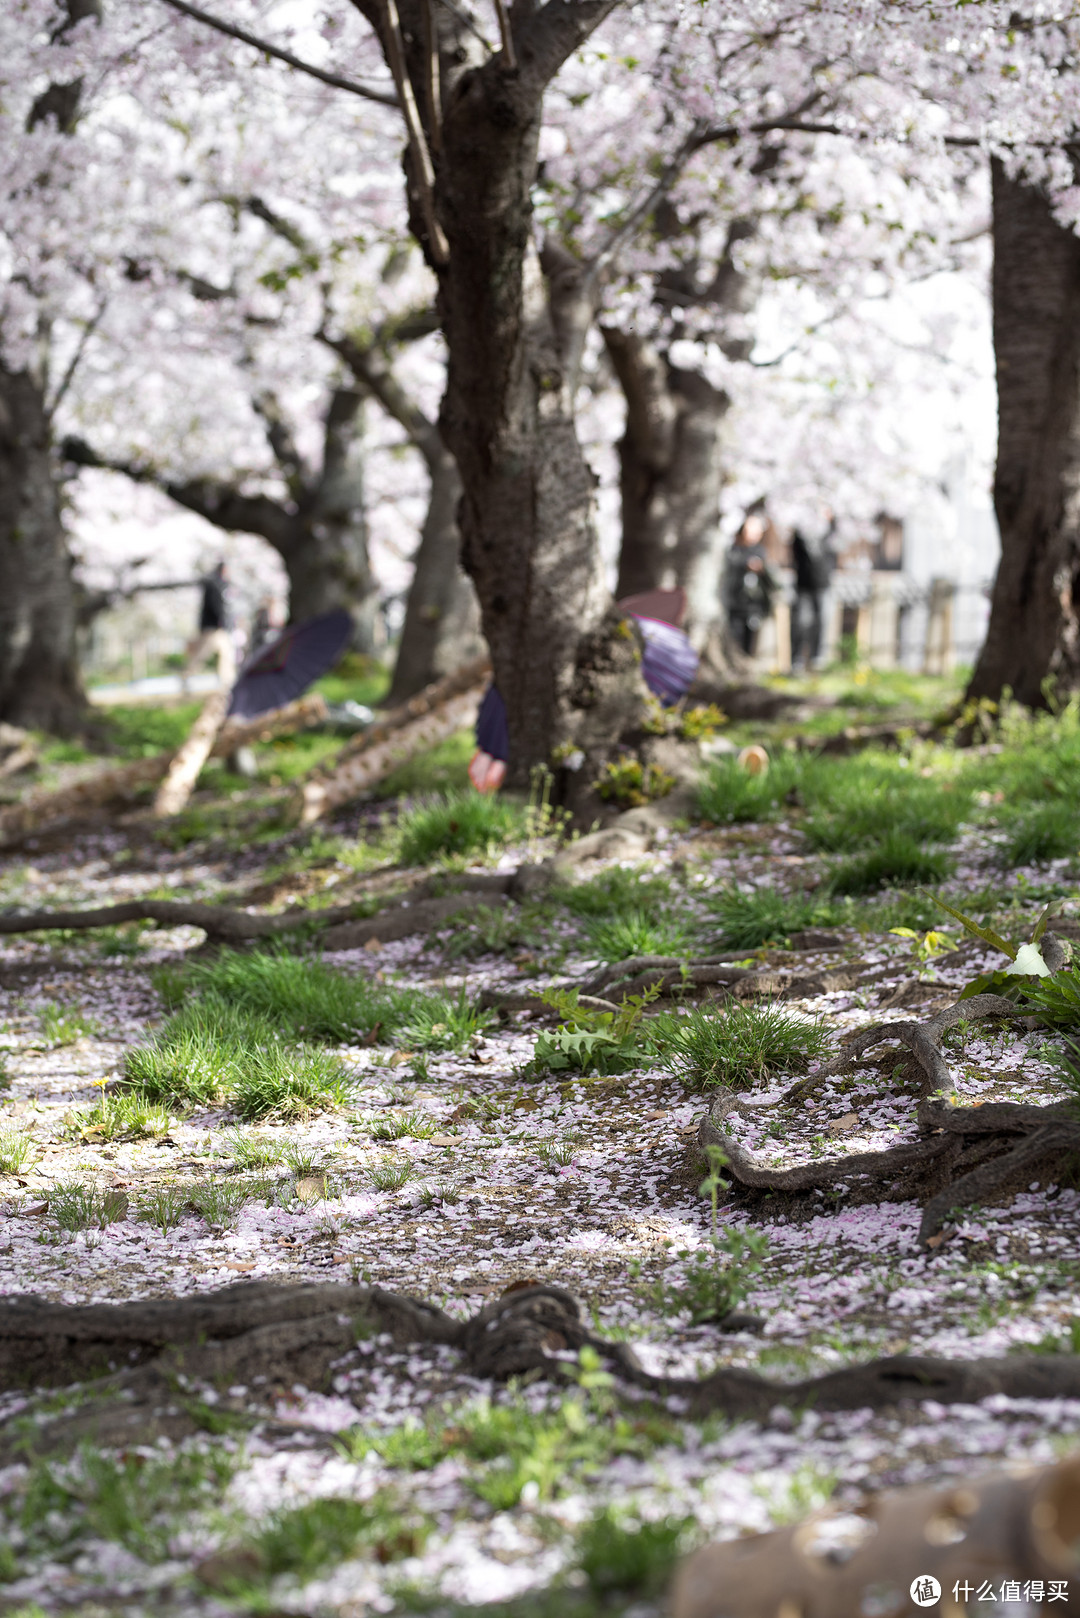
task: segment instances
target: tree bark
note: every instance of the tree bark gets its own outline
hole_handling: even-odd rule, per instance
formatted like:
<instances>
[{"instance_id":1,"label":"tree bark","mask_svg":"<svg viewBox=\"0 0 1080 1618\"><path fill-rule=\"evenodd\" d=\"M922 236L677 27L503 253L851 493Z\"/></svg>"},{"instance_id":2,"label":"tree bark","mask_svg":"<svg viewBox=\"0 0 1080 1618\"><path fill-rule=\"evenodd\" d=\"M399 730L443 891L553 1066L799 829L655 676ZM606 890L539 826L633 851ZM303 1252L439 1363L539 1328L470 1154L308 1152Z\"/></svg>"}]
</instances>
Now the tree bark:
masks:
<instances>
[{"instance_id":1,"label":"tree bark","mask_svg":"<svg viewBox=\"0 0 1080 1618\"><path fill-rule=\"evenodd\" d=\"M575 434L572 393L532 235L532 197L544 90L564 62L610 12L615 0L571 0L559 7L513 8L514 67L503 50L478 67L463 71L447 47L455 20L437 7L434 18L441 42L441 128L427 114L425 150L411 129L406 164L411 226L439 280L438 309L448 352L448 375L440 417L442 439L457 461L463 492L459 510L463 563L476 589L497 685L506 703L510 744L508 783L522 786L536 763L546 763L585 740L585 751L617 736L625 718L617 693L640 702L621 660L619 620L609 619L592 502L594 481ZM399 8L405 64L417 106L425 108L430 72L420 0L401 0ZM377 0L353 0L378 32L392 70L401 63L391 8Z\"/></svg>"},{"instance_id":2,"label":"tree bark","mask_svg":"<svg viewBox=\"0 0 1080 1618\"><path fill-rule=\"evenodd\" d=\"M51 428L42 385L26 370L13 372L0 364L0 720L63 734L77 727L86 710L76 659L76 599L61 512L61 502L51 444Z\"/></svg>"},{"instance_id":3,"label":"tree bark","mask_svg":"<svg viewBox=\"0 0 1080 1618\"><path fill-rule=\"evenodd\" d=\"M1055 221L1049 201L1039 189L1009 178L999 160L992 160L994 262L992 292L999 421L994 497L1002 547L987 635L966 696L998 700L1006 688L1032 709L1048 705L1048 681L1060 696L1080 687L1080 238Z\"/></svg>"},{"instance_id":4,"label":"tree bark","mask_svg":"<svg viewBox=\"0 0 1080 1618\"><path fill-rule=\"evenodd\" d=\"M689 627L705 635L719 616L719 503L722 481L720 431L731 399L699 373L680 369L643 338L607 327L602 335L626 398L626 426L619 446L622 519L622 544L616 595L622 597L657 588L684 587L689 597Z\"/></svg>"}]
</instances>

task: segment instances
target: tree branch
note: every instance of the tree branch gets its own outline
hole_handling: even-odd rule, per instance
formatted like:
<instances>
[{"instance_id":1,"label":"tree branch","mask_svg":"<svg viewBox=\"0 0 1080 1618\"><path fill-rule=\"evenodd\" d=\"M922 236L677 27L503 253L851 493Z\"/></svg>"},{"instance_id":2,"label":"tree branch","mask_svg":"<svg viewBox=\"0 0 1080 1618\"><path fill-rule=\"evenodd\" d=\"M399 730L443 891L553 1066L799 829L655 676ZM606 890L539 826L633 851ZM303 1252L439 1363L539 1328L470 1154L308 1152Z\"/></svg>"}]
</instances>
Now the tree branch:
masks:
<instances>
[{"instance_id":1,"label":"tree branch","mask_svg":"<svg viewBox=\"0 0 1080 1618\"><path fill-rule=\"evenodd\" d=\"M245 30L216 17L183 0L161 0L161 2L179 13L224 35L235 39L332 87L345 90L364 99L398 110L400 104L395 96L337 74L326 71L297 57L291 52Z\"/></svg>"},{"instance_id":2,"label":"tree branch","mask_svg":"<svg viewBox=\"0 0 1080 1618\"><path fill-rule=\"evenodd\" d=\"M114 460L99 455L82 439L70 435L61 442L61 456L73 466L96 468L121 473L133 481L159 488L178 504L223 530L249 532L264 538L283 554L288 549L292 535L292 518L280 503L265 495L244 496L233 486L211 478L174 482L149 467L118 459Z\"/></svg>"},{"instance_id":3,"label":"tree branch","mask_svg":"<svg viewBox=\"0 0 1080 1618\"><path fill-rule=\"evenodd\" d=\"M406 66L404 44L395 0L380 0L380 13L383 25L383 49L397 89L398 99L404 118L413 162L421 212L433 262L438 266L446 265L449 255L449 245L435 213L434 198L434 172L430 154Z\"/></svg>"}]
</instances>

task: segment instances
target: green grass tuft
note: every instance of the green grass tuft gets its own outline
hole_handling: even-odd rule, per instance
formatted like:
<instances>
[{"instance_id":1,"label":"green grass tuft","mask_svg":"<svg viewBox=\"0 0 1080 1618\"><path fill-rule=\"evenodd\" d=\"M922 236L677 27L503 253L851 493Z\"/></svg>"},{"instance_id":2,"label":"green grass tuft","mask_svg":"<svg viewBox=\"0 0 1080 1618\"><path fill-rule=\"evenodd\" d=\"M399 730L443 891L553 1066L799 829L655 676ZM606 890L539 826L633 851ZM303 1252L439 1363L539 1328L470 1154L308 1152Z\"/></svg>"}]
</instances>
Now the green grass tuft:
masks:
<instances>
[{"instance_id":1,"label":"green grass tuft","mask_svg":"<svg viewBox=\"0 0 1080 1618\"><path fill-rule=\"evenodd\" d=\"M599 1598L613 1595L660 1596L686 1540L691 1518L666 1518L654 1521L638 1521L620 1516L609 1506L584 1524L578 1535L577 1563L587 1580L589 1588Z\"/></svg>"},{"instance_id":2,"label":"green grass tuft","mask_svg":"<svg viewBox=\"0 0 1080 1618\"><path fill-rule=\"evenodd\" d=\"M952 870L953 860L943 851L926 847L907 832L889 831L876 847L862 854L855 855L835 866L828 879L829 892L841 895L859 895L873 892L886 887L921 884L930 885L940 883Z\"/></svg>"},{"instance_id":3,"label":"green grass tuft","mask_svg":"<svg viewBox=\"0 0 1080 1618\"><path fill-rule=\"evenodd\" d=\"M586 929L590 945L600 959L615 962L635 956L650 955L675 956L689 953L688 931L676 918L654 915L642 908L631 908L617 917L593 920Z\"/></svg>"},{"instance_id":4,"label":"green grass tuft","mask_svg":"<svg viewBox=\"0 0 1080 1618\"><path fill-rule=\"evenodd\" d=\"M665 1064L697 1089L717 1087L744 1088L781 1074L804 1071L809 1061L823 1052L828 1042L824 1021L798 1018L771 1003L744 1005L736 1003L721 1012L699 1008L686 1015L667 1013L656 1019L652 1030Z\"/></svg>"},{"instance_id":5,"label":"green grass tuft","mask_svg":"<svg viewBox=\"0 0 1080 1618\"><path fill-rule=\"evenodd\" d=\"M697 809L699 817L718 825L725 825L766 821L777 818L787 795L796 790L802 771L801 761L789 754L780 754L771 762L769 770L760 775L751 775L733 759L723 759L708 765L698 786Z\"/></svg>"},{"instance_id":6,"label":"green grass tuft","mask_svg":"<svg viewBox=\"0 0 1080 1618\"><path fill-rule=\"evenodd\" d=\"M791 934L810 927L834 927L850 921L844 905L831 904L819 897L800 893L788 894L771 887L746 891L731 887L708 898L709 909L719 925L719 934L709 940L727 949L754 949L764 944L785 942Z\"/></svg>"},{"instance_id":7,"label":"green grass tuft","mask_svg":"<svg viewBox=\"0 0 1080 1618\"><path fill-rule=\"evenodd\" d=\"M470 856L491 857L512 840L525 835L524 811L511 800L498 796L483 796L474 792L431 795L401 816L397 826L399 860L404 866L424 865L441 858Z\"/></svg>"}]
</instances>

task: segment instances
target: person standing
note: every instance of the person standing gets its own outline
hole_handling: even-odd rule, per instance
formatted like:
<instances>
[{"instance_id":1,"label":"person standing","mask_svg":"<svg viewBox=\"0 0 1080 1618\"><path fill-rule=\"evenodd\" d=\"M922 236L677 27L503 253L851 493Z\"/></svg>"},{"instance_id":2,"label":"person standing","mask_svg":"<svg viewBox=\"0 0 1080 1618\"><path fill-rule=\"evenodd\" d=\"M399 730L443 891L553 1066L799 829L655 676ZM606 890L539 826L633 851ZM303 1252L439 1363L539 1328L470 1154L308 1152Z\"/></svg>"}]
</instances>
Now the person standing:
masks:
<instances>
[{"instance_id":1,"label":"person standing","mask_svg":"<svg viewBox=\"0 0 1080 1618\"><path fill-rule=\"evenodd\" d=\"M777 581L769 567L763 545L767 522L763 509L755 508L748 513L726 556L721 588L722 600L732 635L742 651L749 656L754 656L761 626L770 615L777 590Z\"/></svg>"},{"instance_id":2,"label":"person standing","mask_svg":"<svg viewBox=\"0 0 1080 1618\"><path fill-rule=\"evenodd\" d=\"M236 655L230 631L230 616L227 595L228 578L226 564L221 560L202 581L202 595L197 636L189 643L182 683L186 692L191 673L212 654L217 658L219 677L222 683L231 685L235 674Z\"/></svg>"},{"instance_id":3,"label":"person standing","mask_svg":"<svg viewBox=\"0 0 1080 1618\"><path fill-rule=\"evenodd\" d=\"M792 670L809 670L818 663L821 653L823 622L823 598L830 582L835 563L834 537L836 524L833 512L825 508L826 529L817 540L808 539L801 529L795 529L792 538L792 559L795 576L795 597L791 641Z\"/></svg>"}]
</instances>

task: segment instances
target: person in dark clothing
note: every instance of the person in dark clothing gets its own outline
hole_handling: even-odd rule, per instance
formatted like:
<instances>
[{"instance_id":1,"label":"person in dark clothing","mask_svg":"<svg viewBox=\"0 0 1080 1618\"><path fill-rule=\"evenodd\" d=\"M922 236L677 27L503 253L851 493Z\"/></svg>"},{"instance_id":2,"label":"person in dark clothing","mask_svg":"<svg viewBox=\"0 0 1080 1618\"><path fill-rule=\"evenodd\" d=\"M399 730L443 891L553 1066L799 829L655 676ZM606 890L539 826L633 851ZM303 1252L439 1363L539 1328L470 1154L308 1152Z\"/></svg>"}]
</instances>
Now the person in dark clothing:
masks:
<instances>
[{"instance_id":1,"label":"person in dark clothing","mask_svg":"<svg viewBox=\"0 0 1080 1618\"><path fill-rule=\"evenodd\" d=\"M193 672L212 655L216 658L222 684L231 685L235 676L235 650L230 632L230 616L226 594L227 574L225 563L221 561L203 580L198 633L187 649L187 660L181 678L182 690L186 693L189 688L188 682Z\"/></svg>"},{"instance_id":2,"label":"person in dark clothing","mask_svg":"<svg viewBox=\"0 0 1080 1618\"><path fill-rule=\"evenodd\" d=\"M203 590L199 623L200 635L213 631L226 630L230 627L230 618L226 596L227 575L225 563L221 562L202 580Z\"/></svg>"},{"instance_id":3,"label":"person in dark clothing","mask_svg":"<svg viewBox=\"0 0 1080 1618\"><path fill-rule=\"evenodd\" d=\"M756 511L749 514L729 550L725 562L721 593L732 635L743 652L750 657L755 654L760 626L771 614L777 583L768 565L762 542L765 532L765 517Z\"/></svg>"},{"instance_id":4,"label":"person in dark clothing","mask_svg":"<svg viewBox=\"0 0 1080 1618\"><path fill-rule=\"evenodd\" d=\"M836 520L828 512L828 527L820 539L811 542L801 530L796 529L792 537L792 558L795 575L795 600L792 618L791 645L792 669L809 669L820 659L823 627L822 600L830 582L835 558L832 541Z\"/></svg>"}]
</instances>

